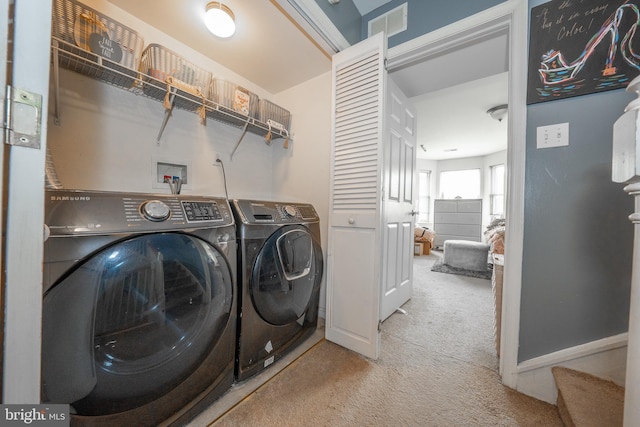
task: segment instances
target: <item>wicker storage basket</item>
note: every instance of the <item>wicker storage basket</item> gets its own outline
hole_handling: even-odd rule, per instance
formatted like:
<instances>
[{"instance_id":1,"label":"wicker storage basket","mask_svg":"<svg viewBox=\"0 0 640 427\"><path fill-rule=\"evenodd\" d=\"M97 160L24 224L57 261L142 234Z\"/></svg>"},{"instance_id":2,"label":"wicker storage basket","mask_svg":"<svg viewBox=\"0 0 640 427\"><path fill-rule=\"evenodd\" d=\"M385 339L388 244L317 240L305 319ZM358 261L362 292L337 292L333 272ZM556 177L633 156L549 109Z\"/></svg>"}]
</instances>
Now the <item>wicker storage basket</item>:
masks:
<instances>
[{"instance_id":1,"label":"wicker storage basket","mask_svg":"<svg viewBox=\"0 0 640 427\"><path fill-rule=\"evenodd\" d=\"M178 96L175 97L175 106L184 109L194 111L204 104L206 99L210 99L210 89L212 77L211 73L193 64L174 52L158 44L150 44L144 49L140 65L140 71L144 82L143 91L147 96L158 99L167 99L167 94L169 90L176 92Z\"/></svg>"},{"instance_id":2,"label":"wicker storage basket","mask_svg":"<svg viewBox=\"0 0 640 427\"><path fill-rule=\"evenodd\" d=\"M289 111L267 100L261 99L259 101L259 120L276 128L281 127L288 132L290 131L291 116Z\"/></svg>"},{"instance_id":3,"label":"wicker storage basket","mask_svg":"<svg viewBox=\"0 0 640 427\"><path fill-rule=\"evenodd\" d=\"M143 38L133 30L81 3L74 0L55 0L52 12L52 35L54 43L58 43L59 63L62 67L127 88L132 86L135 82L137 77L137 70L144 44Z\"/></svg>"},{"instance_id":4,"label":"wicker storage basket","mask_svg":"<svg viewBox=\"0 0 640 427\"><path fill-rule=\"evenodd\" d=\"M225 80L215 78L212 82L212 93L213 101L222 106L246 116L257 118L258 112L258 96L242 87Z\"/></svg>"}]
</instances>

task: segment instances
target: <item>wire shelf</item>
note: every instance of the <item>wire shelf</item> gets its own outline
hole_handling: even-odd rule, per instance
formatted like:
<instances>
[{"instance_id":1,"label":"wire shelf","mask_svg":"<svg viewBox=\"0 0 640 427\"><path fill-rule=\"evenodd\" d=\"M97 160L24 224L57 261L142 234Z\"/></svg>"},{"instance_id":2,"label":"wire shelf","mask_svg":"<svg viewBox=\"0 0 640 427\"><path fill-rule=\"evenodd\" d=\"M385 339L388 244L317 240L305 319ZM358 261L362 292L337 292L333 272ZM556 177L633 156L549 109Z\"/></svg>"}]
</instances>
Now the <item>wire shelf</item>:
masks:
<instances>
[{"instance_id":1,"label":"wire shelf","mask_svg":"<svg viewBox=\"0 0 640 427\"><path fill-rule=\"evenodd\" d=\"M59 119L59 75L58 66L104 82L140 96L162 102L157 94L162 93L162 99L167 92L167 83L138 70L127 67L102 57L59 38L52 37L52 62L56 97L55 118L57 123ZM283 138L290 139L288 131L284 129L279 129L250 116L246 116L242 114L208 99L199 99L181 90L172 91L171 96L180 100L172 104L177 108L199 114L204 106L206 117L239 128L268 139Z\"/></svg>"}]
</instances>

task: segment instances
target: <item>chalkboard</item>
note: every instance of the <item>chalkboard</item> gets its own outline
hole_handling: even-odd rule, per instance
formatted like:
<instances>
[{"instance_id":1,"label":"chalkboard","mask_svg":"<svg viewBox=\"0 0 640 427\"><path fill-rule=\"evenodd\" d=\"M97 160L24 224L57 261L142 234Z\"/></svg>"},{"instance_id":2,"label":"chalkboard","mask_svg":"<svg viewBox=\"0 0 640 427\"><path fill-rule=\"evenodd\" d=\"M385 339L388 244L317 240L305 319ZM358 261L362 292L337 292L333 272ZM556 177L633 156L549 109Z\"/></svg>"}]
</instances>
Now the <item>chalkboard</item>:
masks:
<instances>
[{"instance_id":1,"label":"chalkboard","mask_svg":"<svg viewBox=\"0 0 640 427\"><path fill-rule=\"evenodd\" d=\"M530 28L530 39L527 104L531 104L609 90L624 87L634 78L640 74L640 53L640 0L615 1L595 0L553 0L531 9Z\"/></svg>"}]
</instances>

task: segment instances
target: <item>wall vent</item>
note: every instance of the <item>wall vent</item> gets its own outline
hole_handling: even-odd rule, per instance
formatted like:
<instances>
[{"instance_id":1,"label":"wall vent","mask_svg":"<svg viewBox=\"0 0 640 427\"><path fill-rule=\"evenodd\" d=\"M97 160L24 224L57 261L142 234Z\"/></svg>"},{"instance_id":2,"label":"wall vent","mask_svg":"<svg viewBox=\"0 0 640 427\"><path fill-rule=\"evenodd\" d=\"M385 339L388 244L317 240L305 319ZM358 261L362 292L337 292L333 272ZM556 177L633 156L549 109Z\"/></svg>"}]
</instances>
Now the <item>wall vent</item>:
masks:
<instances>
[{"instance_id":1,"label":"wall vent","mask_svg":"<svg viewBox=\"0 0 640 427\"><path fill-rule=\"evenodd\" d=\"M373 19L368 22L368 37L379 32L384 32L388 38L389 37L399 33L407 29L407 10L408 8L407 3L405 3Z\"/></svg>"}]
</instances>

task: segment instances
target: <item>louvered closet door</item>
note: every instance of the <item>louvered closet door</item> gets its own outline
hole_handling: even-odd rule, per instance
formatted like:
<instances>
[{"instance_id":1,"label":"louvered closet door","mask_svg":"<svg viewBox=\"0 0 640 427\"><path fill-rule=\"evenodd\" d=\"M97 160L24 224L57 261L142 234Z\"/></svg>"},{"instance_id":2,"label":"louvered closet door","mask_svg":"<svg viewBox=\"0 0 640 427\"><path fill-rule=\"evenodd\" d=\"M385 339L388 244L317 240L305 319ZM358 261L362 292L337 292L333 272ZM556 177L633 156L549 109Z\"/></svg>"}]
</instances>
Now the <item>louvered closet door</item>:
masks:
<instances>
[{"instance_id":1,"label":"louvered closet door","mask_svg":"<svg viewBox=\"0 0 640 427\"><path fill-rule=\"evenodd\" d=\"M333 59L333 141L332 172L329 225L327 279L327 310L326 333L327 339L371 358L377 358L379 353L379 333L378 329L382 251L381 214L383 108L386 73L384 69L385 41L381 33L335 55Z\"/></svg>"}]
</instances>

